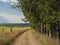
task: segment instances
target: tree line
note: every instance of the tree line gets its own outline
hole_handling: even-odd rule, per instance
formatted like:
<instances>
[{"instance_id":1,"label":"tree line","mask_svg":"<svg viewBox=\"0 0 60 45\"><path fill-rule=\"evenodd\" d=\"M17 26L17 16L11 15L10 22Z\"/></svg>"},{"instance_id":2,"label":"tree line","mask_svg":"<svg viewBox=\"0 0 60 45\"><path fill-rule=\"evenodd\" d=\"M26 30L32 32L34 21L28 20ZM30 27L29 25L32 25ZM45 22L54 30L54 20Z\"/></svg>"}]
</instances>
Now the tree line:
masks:
<instances>
[{"instance_id":1,"label":"tree line","mask_svg":"<svg viewBox=\"0 0 60 45\"><path fill-rule=\"evenodd\" d=\"M57 35L60 41L60 0L16 0L18 1L17 6L19 8L21 8L24 14L25 18L29 21L30 25L34 30L44 34L48 34L48 37L50 33L52 38L55 37L57 37Z\"/></svg>"}]
</instances>

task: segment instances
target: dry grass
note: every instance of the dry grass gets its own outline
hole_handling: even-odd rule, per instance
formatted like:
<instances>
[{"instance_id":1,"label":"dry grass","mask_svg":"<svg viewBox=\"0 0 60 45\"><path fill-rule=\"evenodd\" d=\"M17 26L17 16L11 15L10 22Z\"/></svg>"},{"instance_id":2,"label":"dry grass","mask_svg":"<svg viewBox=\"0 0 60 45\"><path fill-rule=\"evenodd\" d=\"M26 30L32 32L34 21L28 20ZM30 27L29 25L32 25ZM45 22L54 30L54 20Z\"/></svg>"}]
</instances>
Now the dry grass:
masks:
<instances>
[{"instance_id":1,"label":"dry grass","mask_svg":"<svg viewBox=\"0 0 60 45\"><path fill-rule=\"evenodd\" d=\"M19 34L20 36L20 33L24 31L29 30L29 27L23 27L21 28L13 27L12 33L10 30L10 27L4 27L4 32L2 32L2 27L0 27L0 45L10 45L15 39Z\"/></svg>"},{"instance_id":2,"label":"dry grass","mask_svg":"<svg viewBox=\"0 0 60 45\"><path fill-rule=\"evenodd\" d=\"M36 41L40 43L38 44L47 45L59 45L59 42L55 39L53 39L45 35L38 33L33 31L33 35Z\"/></svg>"}]
</instances>

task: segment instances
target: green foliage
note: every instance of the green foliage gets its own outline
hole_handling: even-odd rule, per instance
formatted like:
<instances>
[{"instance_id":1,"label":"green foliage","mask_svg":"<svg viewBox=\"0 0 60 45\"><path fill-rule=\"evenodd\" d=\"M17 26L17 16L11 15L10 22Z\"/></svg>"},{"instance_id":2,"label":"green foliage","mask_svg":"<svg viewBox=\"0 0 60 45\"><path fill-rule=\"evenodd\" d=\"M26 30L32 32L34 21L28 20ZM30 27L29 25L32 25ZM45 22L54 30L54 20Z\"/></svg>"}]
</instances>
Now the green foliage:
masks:
<instances>
[{"instance_id":1,"label":"green foliage","mask_svg":"<svg viewBox=\"0 0 60 45\"><path fill-rule=\"evenodd\" d=\"M49 25L54 21L55 22L59 20L60 16L59 17L60 14L58 14L58 12L59 12L60 13L59 11L58 10L59 6L58 2L57 4L58 1L54 0L18 0L17 6L18 4L17 8L18 6L20 9L20 6L22 10L26 19L28 19L29 22L32 28L36 29L36 27L40 29L41 27L41 23L43 25L47 24L45 25L49 24Z\"/></svg>"}]
</instances>

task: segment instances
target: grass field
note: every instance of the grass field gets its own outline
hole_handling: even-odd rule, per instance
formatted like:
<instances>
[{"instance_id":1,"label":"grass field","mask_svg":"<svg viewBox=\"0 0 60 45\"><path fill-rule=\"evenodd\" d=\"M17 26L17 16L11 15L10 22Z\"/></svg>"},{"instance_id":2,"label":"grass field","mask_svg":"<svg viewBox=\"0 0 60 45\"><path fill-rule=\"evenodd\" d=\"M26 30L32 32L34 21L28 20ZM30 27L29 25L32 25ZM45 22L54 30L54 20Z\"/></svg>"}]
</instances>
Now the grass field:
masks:
<instances>
[{"instance_id":1,"label":"grass field","mask_svg":"<svg viewBox=\"0 0 60 45\"><path fill-rule=\"evenodd\" d=\"M40 43L38 44L47 45L60 45L58 40L55 39L47 36L43 34L41 34L37 32L33 31L33 35L36 41Z\"/></svg>"},{"instance_id":2,"label":"grass field","mask_svg":"<svg viewBox=\"0 0 60 45\"><path fill-rule=\"evenodd\" d=\"M28 27L22 27L20 28L16 27L12 27L12 33L11 31L11 27L2 26L0 26L0 45L10 45L10 43L12 43L18 35L19 35L24 31L28 30L30 28ZM4 31L3 32L3 27L4 27Z\"/></svg>"}]
</instances>

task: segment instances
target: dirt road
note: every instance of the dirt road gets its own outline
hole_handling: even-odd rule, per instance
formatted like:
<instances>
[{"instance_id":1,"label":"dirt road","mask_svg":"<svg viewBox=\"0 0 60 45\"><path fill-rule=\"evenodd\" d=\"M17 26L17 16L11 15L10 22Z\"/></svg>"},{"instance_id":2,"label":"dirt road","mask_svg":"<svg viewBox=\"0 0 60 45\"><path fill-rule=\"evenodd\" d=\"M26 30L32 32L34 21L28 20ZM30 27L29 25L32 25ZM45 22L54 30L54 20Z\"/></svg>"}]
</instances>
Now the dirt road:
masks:
<instances>
[{"instance_id":1,"label":"dirt road","mask_svg":"<svg viewBox=\"0 0 60 45\"><path fill-rule=\"evenodd\" d=\"M31 29L30 31L27 31L25 32L17 38L16 39L14 43L11 44L13 45L38 45L38 43L34 38L32 35Z\"/></svg>"},{"instance_id":2,"label":"dirt road","mask_svg":"<svg viewBox=\"0 0 60 45\"><path fill-rule=\"evenodd\" d=\"M55 42L56 41L46 36L43 35L41 35L37 33L33 33L32 30L26 31L21 34L18 38L17 37L14 43L12 43L12 45L59 45L58 42ZM37 34L38 34L38 35ZM38 40L38 41L37 41Z\"/></svg>"}]
</instances>

